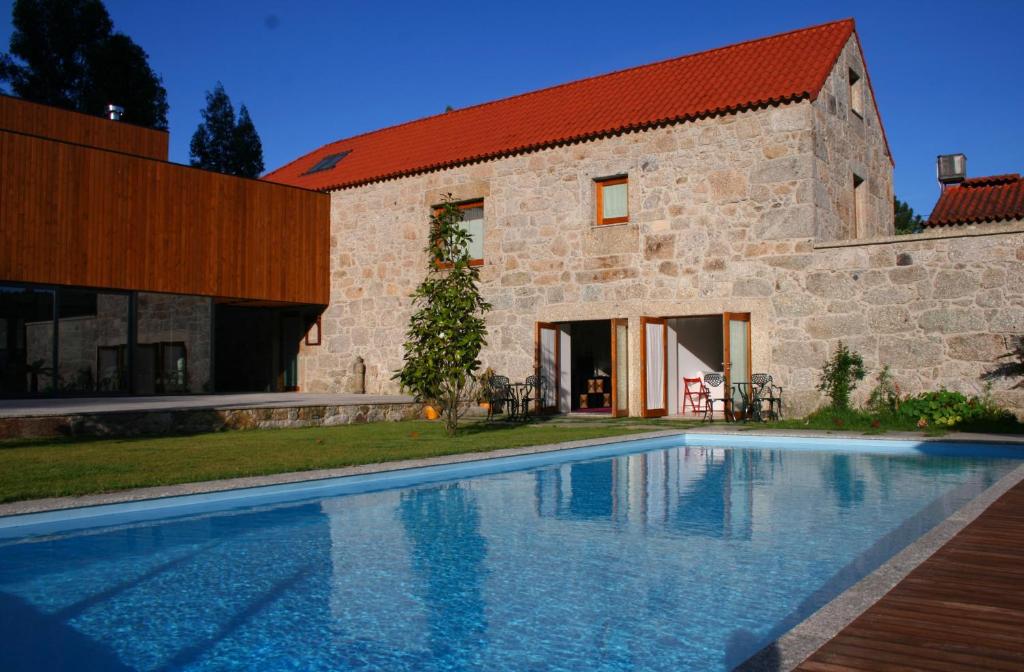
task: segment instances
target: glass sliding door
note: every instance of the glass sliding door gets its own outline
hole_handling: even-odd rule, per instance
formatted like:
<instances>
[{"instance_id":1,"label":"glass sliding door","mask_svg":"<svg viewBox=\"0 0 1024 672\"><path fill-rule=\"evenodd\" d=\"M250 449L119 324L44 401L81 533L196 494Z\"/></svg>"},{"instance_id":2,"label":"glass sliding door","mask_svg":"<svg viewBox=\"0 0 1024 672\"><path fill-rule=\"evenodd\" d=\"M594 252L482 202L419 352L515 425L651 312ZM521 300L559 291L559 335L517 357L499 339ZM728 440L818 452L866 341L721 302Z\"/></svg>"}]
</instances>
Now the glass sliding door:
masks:
<instances>
[{"instance_id":1,"label":"glass sliding door","mask_svg":"<svg viewBox=\"0 0 1024 672\"><path fill-rule=\"evenodd\" d=\"M641 353L641 392L642 416L647 417L658 417L667 415L667 324L664 318L641 317L642 346Z\"/></svg>"},{"instance_id":2,"label":"glass sliding door","mask_svg":"<svg viewBox=\"0 0 1024 672\"><path fill-rule=\"evenodd\" d=\"M540 322L537 325L535 369L542 380L542 390L539 404L542 411L549 412L557 412L558 408L559 387L558 383L560 368L559 356L560 352L559 341L559 329L556 324Z\"/></svg>"},{"instance_id":3,"label":"glass sliding door","mask_svg":"<svg viewBox=\"0 0 1024 672\"><path fill-rule=\"evenodd\" d=\"M120 393L128 393L128 382L126 353L129 339L130 297L127 293L99 292L90 289L60 288L58 292L58 375L59 393L73 395Z\"/></svg>"},{"instance_id":4,"label":"glass sliding door","mask_svg":"<svg viewBox=\"0 0 1024 672\"><path fill-rule=\"evenodd\" d=\"M135 394L191 394L211 391L211 299L207 297L142 292L137 293L136 325L137 332L134 363Z\"/></svg>"},{"instance_id":5,"label":"glass sliding door","mask_svg":"<svg viewBox=\"0 0 1024 672\"><path fill-rule=\"evenodd\" d=\"M612 413L613 417L620 417L628 415L628 323L628 319L611 319L611 354L612 360L611 373Z\"/></svg>"},{"instance_id":6,"label":"glass sliding door","mask_svg":"<svg viewBox=\"0 0 1024 672\"><path fill-rule=\"evenodd\" d=\"M727 390L731 391L734 414L743 415L747 412L745 399L750 392L751 362L750 313L724 313L723 318L724 366Z\"/></svg>"}]
</instances>

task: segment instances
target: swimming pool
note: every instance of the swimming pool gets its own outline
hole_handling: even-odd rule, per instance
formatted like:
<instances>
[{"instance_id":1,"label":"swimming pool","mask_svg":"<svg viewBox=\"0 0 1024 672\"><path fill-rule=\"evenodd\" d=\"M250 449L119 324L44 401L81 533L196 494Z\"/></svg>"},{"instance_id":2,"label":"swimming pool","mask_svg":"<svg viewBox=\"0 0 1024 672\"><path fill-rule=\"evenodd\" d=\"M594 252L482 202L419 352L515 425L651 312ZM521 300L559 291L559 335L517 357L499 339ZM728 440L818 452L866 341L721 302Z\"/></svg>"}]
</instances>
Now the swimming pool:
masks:
<instances>
[{"instance_id":1,"label":"swimming pool","mask_svg":"<svg viewBox=\"0 0 1024 672\"><path fill-rule=\"evenodd\" d=\"M727 670L785 632L1020 464L1022 452L1007 448L881 441L834 443L812 440L688 435L450 466L0 520L0 669L7 670L327 670L350 669Z\"/></svg>"}]
</instances>

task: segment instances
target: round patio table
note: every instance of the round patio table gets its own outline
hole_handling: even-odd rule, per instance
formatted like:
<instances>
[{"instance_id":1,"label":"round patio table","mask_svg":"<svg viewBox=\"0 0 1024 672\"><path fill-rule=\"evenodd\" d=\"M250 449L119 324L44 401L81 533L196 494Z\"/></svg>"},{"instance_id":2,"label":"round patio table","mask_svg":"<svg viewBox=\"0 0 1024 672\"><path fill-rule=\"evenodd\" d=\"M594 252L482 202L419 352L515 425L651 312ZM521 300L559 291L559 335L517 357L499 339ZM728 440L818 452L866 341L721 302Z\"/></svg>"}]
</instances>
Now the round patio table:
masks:
<instances>
[{"instance_id":1,"label":"round patio table","mask_svg":"<svg viewBox=\"0 0 1024 672\"><path fill-rule=\"evenodd\" d=\"M526 419L528 412L524 398L528 395L529 386L525 383L522 382L518 383L509 383L509 391L511 399L511 408L509 414L510 419Z\"/></svg>"}]
</instances>

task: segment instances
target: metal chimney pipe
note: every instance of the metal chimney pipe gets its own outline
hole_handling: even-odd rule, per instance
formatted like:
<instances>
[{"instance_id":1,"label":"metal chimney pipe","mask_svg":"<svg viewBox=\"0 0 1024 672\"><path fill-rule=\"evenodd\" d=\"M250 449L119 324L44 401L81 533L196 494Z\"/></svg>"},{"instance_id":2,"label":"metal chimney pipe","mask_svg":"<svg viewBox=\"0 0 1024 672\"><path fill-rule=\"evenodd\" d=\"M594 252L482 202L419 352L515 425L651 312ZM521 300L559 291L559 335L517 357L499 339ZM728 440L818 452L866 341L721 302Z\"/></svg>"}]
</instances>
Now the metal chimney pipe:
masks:
<instances>
[{"instance_id":1,"label":"metal chimney pipe","mask_svg":"<svg viewBox=\"0 0 1024 672\"><path fill-rule=\"evenodd\" d=\"M107 104L107 115L110 120L115 121L120 121L124 113L124 108L118 105L112 104Z\"/></svg>"}]
</instances>

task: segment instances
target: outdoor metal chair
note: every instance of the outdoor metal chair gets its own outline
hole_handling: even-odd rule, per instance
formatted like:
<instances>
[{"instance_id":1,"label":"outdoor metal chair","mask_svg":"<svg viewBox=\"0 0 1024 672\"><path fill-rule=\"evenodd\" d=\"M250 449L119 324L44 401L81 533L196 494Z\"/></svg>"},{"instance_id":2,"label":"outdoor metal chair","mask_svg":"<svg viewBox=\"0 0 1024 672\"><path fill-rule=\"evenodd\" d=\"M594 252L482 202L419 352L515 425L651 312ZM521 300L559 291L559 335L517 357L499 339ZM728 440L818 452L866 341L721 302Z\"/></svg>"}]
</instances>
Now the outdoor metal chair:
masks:
<instances>
[{"instance_id":1,"label":"outdoor metal chair","mask_svg":"<svg viewBox=\"0 0 1024 672\"><path fill-rule=\"evenodd\" d=\"M728 421L729 417L729 409L732 403L732 400L727 391L723 389L723 397L717 398L711 396L711 388L723 386L725 381L723 374L714 372L704 374L702 386L705 397L705 406L704 410L703 421L713 422L713 418L716 405L721 404L723 415Z\"/></svg>"},{"instance_id":2,"label":"outdoor metal chair","mask_svg":"<svg viewBox=\"0 0 1024 672\"><path fill-rule=\"evenodd\" d=\"M773 378L770 374L762 373L752 375L752 383L758 387L758 395L762 404L767 403L767 419L775 421L782 419L782 396L783 390L781 386L774 385Z\"/></svg>"},{"instance_id":3,"label":"outdoor metal chair","mask_svg":"<svg viewBox=\"0 0 1024 672\"><path fill-rule=\"evenodd\" d=\"M525 383L525 389L520 400L520 411L521 415L524 419L528 417L530 402L542 403L544 390L544 377L540 375L531 375L526 378Z\"/></svg>"},{"instance_id":4,"label":"outdoor metal chair","mask_svg":"<svg viewBox=\"0 0 1024 672\"><path fill-rule=\"evenodd\" d=\"M487 420L492 420L495 415L505 412L513 413L507 408L513 401L510 389L509 379L505 376L495 375L490 380L488 385L487 396L489 406Z\"/></svg>"}]
</instances>

